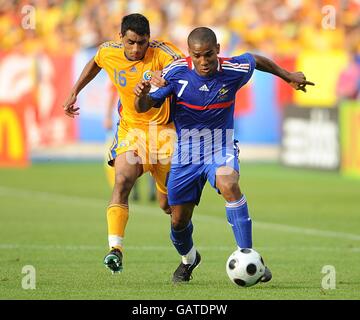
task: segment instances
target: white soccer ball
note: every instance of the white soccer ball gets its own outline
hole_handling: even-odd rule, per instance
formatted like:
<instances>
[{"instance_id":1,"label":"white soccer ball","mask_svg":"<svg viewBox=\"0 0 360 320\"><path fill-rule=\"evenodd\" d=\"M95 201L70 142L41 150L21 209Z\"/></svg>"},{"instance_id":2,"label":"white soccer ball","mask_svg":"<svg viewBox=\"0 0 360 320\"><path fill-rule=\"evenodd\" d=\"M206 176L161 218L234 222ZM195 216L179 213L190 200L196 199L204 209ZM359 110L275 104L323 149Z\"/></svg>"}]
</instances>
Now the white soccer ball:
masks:
<instances>
[{"instance_id":1,"label":"white soccer ball","mask_svg":"<svg viewBox=\"0 0 360 320\"><path fill-rule=\"evenodd\" d=\"M259 253L252 249L244 248L246 249L239 249L233 252L228 259L226 263L226 270L229 277L232 282L239 286L245 287L249 287L254 285L259 282L261 278L265 272L265 266L262 258Z\"/></svg>"}]
</instances>

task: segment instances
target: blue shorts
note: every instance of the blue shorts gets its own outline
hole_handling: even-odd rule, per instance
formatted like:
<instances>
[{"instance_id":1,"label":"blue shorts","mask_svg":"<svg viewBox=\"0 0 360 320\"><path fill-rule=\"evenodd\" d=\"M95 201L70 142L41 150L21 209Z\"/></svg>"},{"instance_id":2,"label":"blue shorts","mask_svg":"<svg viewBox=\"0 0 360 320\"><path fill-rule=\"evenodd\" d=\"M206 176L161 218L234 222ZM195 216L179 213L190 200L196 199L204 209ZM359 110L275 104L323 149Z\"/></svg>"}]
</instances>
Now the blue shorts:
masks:
<instances>
[{"instance_id":1,"label":"blue shorts","mask_svg":"<svg viewBox=\"0 0 360 320\"><path fill-rule=\"evenodd\" d=\"M212 187L216 189L220 193L216 186L216 172L219 167L225 166L230 167L239 172L238 149L234 148L235 149L221 150L221 154L213 155L213 161L209 163L193 164L195 163L183 164L177 163L171 165L169 177L167 184L169 205L179 205L187 203L192 203L199 204L203 188L207 180L208 180Z\"/></svg>"}]
</instances>

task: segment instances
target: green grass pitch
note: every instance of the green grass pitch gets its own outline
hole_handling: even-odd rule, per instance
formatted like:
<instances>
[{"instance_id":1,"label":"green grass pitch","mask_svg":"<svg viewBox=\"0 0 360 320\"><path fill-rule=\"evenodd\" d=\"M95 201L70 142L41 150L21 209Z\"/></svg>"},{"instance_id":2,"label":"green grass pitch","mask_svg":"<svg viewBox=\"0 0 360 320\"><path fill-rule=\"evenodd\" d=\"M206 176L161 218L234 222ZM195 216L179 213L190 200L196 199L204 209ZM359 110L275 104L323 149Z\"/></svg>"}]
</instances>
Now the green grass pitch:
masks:
<instances>
[{"instance_id":1,"label":"green grass pitch","mask_svg":"<svg viewBox=\"0 0 360 320\"><path fill-rule=\"evenodd\" d=\"M0 169L0 299L182 299L237 299L360 299L360 181L346 179L335 173L311 171L285 168L275 164L262 164L242 163L241 174L241 188L247 197L251 216L253 220L253 243L273 272L273 281L248 288L237 287L230 282L225 272L225 262L235 248L232 232L226 220L223 200L208 184L204 191L201 202L194 212L194 241L202 256L202 264L194 272L192 282L177 286L171 283L171 276L179 262L179 258L169 239L169 219L156 205L146 200L147 184L143 177L140 184L143 201L130 204L130 215L126 235L123 274L113 275L103 266L102 261L107 249L107 235L105 210L111 192L106 182L102 165L98 163L38 163L27 169ZM36 271L36 290L26 290L22 288L23 277L22 268L27 265L33 266ZM323 267L328 265L335 267L336 289L325 289L321 286L327 274L322 273Z\"/></svg>"}]
</instances>

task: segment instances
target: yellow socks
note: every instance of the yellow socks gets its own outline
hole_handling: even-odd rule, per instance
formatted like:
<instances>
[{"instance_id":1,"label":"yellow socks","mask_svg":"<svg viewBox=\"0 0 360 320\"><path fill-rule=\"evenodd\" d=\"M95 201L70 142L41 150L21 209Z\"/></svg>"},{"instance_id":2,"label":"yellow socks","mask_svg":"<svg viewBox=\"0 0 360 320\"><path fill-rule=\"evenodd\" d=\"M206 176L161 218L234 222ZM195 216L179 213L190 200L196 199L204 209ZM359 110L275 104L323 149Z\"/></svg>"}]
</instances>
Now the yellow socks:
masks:
<instances>
[{"instance_id":1,"label":"yellow socks","mask_svg":"<svg viewBox=\"0 0 360 320\"><path fill-rule=\"evenodd\" d=\"M113 204L108 207L107 210L108 235L109 248L116 248L122 251L123 245L123 240L125 232L125 228L128 220L128 205L122 204Z\"/></svg>"}]
</instances>

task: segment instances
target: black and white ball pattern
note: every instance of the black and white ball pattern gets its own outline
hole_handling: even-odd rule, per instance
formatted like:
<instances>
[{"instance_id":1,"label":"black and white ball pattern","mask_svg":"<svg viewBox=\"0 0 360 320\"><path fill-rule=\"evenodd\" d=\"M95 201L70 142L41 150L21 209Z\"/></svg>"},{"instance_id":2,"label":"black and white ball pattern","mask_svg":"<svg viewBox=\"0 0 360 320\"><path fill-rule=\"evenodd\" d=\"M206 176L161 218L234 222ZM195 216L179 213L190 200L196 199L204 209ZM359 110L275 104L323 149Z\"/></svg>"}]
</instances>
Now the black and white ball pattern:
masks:
<instances>
[{"instance_id":1,"label":"black and white ball pattern","mask_svg":"<svg viewBox=\"0 0 360 320\"><path fill-rule=\"evenodd\" d=\"M228 259L226 265L226 270L229 277L231 281L239 286L244 287L249 287L259 282L265 271L265 266L262 258L259 253L253 249L245 248L243 249L239 249L233 252Z\"/></svg>"}]
</instances>

